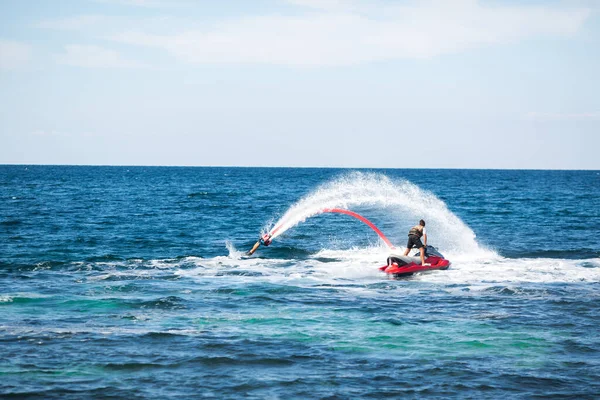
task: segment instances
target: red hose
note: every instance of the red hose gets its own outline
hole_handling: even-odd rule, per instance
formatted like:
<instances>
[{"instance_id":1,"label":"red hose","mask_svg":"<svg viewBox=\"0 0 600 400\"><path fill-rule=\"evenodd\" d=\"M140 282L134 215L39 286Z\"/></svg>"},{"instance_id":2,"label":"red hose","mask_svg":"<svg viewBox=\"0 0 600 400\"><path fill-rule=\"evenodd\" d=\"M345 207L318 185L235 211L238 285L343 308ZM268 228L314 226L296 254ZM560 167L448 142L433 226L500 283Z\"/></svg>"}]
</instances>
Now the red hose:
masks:
<instances>
[{"instance_id":1,"label":"red hose","mask_svg":"<svg viewBox=\"0 0 600 400\"><path fill-rule=\"evenodd\" d=\"M395 248L389 240L374 224L364 217L354 212L348 210L335 208L333 209L323 209L322 212L340 213L348 215L358 219L366 224L377 233L380 238L392 249Z\"/></svg>"},{"instance_id":2,"label":"red hose","mask_svg":"<svg viewBox=\"0 0 600 400\"><path fill-rule=\"evenodd\" d=\"M327 208L320 211L323 213L329 212L332 213L339 213L348 215L358 219L369 226L369 227L375 231L378 235L391 249L396 249L393 245L385 235L372 223L364 217L354 212L344 209L335 208L331 209ZM273 235L280 229L282 225L280 225L271 230L271 235Z\"/></svg>"}]
</instances>

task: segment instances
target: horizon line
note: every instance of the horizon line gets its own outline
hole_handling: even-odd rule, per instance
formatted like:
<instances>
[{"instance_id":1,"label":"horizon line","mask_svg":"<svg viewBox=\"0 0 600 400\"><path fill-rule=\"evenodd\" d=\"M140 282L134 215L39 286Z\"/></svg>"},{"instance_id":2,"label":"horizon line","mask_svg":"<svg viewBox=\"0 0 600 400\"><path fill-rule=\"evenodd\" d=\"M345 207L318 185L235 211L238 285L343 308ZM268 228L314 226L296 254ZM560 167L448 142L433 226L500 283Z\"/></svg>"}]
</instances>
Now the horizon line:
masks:
<instances>
[{"instance_id":1,"label":"horizon line","mask_svg":"<svg viewBox=\"0 0 600 400\"><path fill-rule=\"evenodd\" d=\"M262 166L242 165L177 165L173 164L169 165L131 164L65 164L21 163L0 163L0 166L30 166L53 167L113 167L117 168L124 167L149 168L252 168L275 169L348 169L397 170L470 170L493 171L590 171L588 172L600 171L600 169L562 168L492 168L470 167L363 167L325 166L272 166L266 165Z\"/></svg>"}]
</instances>

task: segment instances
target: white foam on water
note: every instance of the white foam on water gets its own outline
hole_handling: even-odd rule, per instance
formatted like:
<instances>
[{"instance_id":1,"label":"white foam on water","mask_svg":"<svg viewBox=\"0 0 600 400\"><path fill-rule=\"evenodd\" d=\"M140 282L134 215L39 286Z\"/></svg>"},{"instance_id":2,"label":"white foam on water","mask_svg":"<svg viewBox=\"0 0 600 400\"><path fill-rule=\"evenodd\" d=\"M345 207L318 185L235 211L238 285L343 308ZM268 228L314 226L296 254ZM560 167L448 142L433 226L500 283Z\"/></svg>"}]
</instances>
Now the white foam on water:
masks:
<instances>
[{"instance_id":1,"label":"white foam on water","mask_svg":"<svg viewBox=\"0 0 600 400\"><path fill-rule=\"evenodd\" d=\"M423 278L432 282L447 283L558 283L596 282L600 281L600 259L581 260L541 258L533 259L528 258L514 259L499 257L492 259L485 259L454 262L448 270L441 274L424 275Z\"/></svg>"},{"instance_id":2,"label":"white foam on water","mask_svg":"<svg viewBox=\"0 0 600 400\"><path fill-rule=\"evenodd\" d=\"M110 269L101 271L80 271L87 276L86 281L105 281L109 279L128 279L132 277L140 279L161 279L166 273L193 280L203 285L207 284L212 287L241 286L265 283L305 287L363 285L385 281L392 278L378 270L385 262L390 251L385 245L360 247L342 250L325 248L307 258L297 259L243 257L232 247L231 255L210 258L188 257L181 259L150 260L141 263L146 266L153 264L154 268L138 268L134 265L128 265L129 269ZM464 285L483 288L498 284L507 285L533 283L600 283L600 258L580 260L548 258L505 258L494 253L476 252L472 254L462 253L446 256L452 263L449 269L442 271L432 271L411 275L410 280L443 286ZM11 302L17 295L13 293L3 293L0 297L0 302ZM124 262L114 262L122 268ZM263 253L268 256L268 250Z\"/></svg>"},{"instance_id":3,"label":"white foam on water","mask_svg":"<svg viewBox=\"0 0 600 400\"><path fill-rule=\"evenodd\" d=\"M173 334L185 336L193 336L202 335L206 333L204 329L160 329L160 327L122 327L108 326L100 328L95 326L77 326L64 328L60 327L40 327L24 326L0 325L0 330L4 335L23 336L79 335L84 334L118 335L131 336L139 336L147 334L153 334L162 333Z\"/></svg>"},{"instance_id":4,"label":"white foam on water","mask_svg":"<svg viewBox=\"0 0 600 400\"><path fill-rule=\"evenodd\" d=\"M504 287L517 291L533 286L536 290L545 285L556 284L594 284L600 281L600 258L582 260L547 258L525 258L513 259L487 253L461 254L455 258L447 257L452 263L449 269L415 274L407 278L395 279L378 270L386 261L390 250L383 244L376 246L354 248L342 250L325 248L306 258L298 259L239 257L236 251L232 249L231 256L219 256L211 258L188 257L175 260L155 260L161 268L146 268L121 270L81 272L87 276L87 281L105 281L111 277L110 286L120 279L162 279L166 273L180 277L181 288L192 290L187 294L193 296L197 290L217 290L221 288L238 288L242 290L264 285L289 286L319 290L335 289L353 296L376 298L392 296L396 293L403 296L417 294L422 290L438 289L468 296L487 292L487 288ZM18 296L14 293L2 293L0 301L9 302ZM145 260L144 265L155 264ZM262 255L269 255L267 250Z\"/></svg>"},{"instance_id":5,"label":"white foam on water","mask_svg":"<svg viewBox=\"0 0 600 400\"><path fill-rule=\"evenodd\" d=\"M365 284L387 280L388 276L378 270L385 264L389 251L385 245L371 247L340 250L324 249L306 259L299 260L289 259L250 258L234 259L227 257L216 257L212 259L203 259L198 267L177 272L178 274L200 280L216 277L241 284L266 282L284 284L296 284L300 286L328 285ZM525 258L515 259L502 257L494 253L482 251L471 255L463 254L455 258L447 257L452 263L449 269L442 271L432 271L413 275L410 280L445 285L470 285L487 286L499 283L508 284L541 283L591 283L600 281L600 259L577 260L544 258L537 259ZM238 271L237 275L227 272Z\"/></svg>"}]
</instances>

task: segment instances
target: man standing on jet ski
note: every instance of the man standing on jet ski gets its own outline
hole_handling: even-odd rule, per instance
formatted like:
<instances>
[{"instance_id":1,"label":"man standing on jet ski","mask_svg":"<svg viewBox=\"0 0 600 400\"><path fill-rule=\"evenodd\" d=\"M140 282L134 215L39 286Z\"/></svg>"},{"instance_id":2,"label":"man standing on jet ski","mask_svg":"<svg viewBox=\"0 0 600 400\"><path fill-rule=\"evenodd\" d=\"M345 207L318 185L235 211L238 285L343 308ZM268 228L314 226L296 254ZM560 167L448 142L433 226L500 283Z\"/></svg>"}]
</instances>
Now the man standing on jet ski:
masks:
<instances>
[{"instance_id":1,"label":"man standing on jet ski","mask_svg":"<svg viewBox=\"0 0 600 400\"><path fill-rule=\"evenodd\" d=\"M427 237L425 225L425 221L421 219L419 222L419 225L414 226L408 233L408 238L407 247L404 253L404 256L407 256L410 251L414 246L420 249L421 266L431 266L425 263L425 249L427 245ZM424 239L424 245L421 240L422 236Z\"/></svg>"}]
</instances>

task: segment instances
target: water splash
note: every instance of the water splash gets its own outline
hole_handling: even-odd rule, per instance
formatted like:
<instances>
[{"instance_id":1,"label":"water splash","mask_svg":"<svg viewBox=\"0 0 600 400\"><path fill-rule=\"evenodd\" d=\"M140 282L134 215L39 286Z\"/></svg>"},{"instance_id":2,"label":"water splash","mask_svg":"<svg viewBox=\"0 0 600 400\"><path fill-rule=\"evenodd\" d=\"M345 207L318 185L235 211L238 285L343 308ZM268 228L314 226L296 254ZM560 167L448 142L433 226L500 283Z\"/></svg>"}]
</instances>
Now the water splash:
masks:
<instances>
[{"instance_id":1,"label":"water splash","mask_svg":"<svg viewBox=\"0 0 600 400\"><path fill-rule=\"evenodd\" d=\"M385 210L387 220L397 226L403 226L407 230L421 218L425 219L431 240L440 250L453 253L488 252L476 243L474 232L454 214L449 210L445 203L433 194L406 180L393 181L385 175L373 173L352 172L322 185L288 209L270 231L274 239L307 219L321 213L324 208L338 208L351 209L363 206L370 206ZM405 243L399 243L400 248Z\"/></svg>"},{"instance_id":2,"label":"water splash","mask_svg":"<svg viewBox=\"0 0 600 400\"><path fill-rule=\"evenodd\" d=\"M244 255L244 253L236 249L234 245L231 241L227 240L225 243L227 249L229 254L228 255L229 258L238 260L239 259Z\"/></svg>"}]
</instances>

